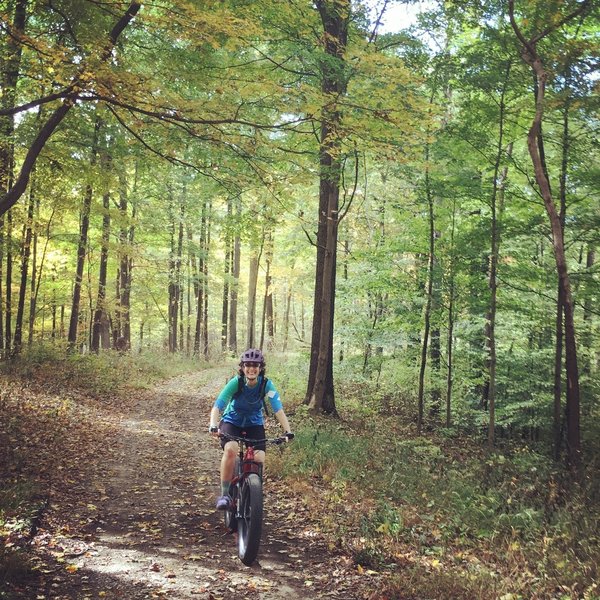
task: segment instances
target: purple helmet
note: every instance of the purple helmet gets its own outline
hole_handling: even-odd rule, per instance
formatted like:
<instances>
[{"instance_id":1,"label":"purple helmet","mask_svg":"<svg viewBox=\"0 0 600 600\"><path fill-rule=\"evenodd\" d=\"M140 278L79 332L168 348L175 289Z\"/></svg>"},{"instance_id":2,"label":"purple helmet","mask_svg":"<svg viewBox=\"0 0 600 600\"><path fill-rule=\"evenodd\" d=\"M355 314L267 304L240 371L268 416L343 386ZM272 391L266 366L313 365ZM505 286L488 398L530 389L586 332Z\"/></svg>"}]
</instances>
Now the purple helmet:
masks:
<instances>
[{"instance_id":1,"label":"purple helmet","mask_svg":"<svg viewBox=\"0 0 600 600\"><path fill-rule=\"evenodd\" d=\"M265 361L261 350L252 348L247 350L241 355L240 362L242 364L248 362L257 362L264 366Z\"/></svg>"}]
</instances>

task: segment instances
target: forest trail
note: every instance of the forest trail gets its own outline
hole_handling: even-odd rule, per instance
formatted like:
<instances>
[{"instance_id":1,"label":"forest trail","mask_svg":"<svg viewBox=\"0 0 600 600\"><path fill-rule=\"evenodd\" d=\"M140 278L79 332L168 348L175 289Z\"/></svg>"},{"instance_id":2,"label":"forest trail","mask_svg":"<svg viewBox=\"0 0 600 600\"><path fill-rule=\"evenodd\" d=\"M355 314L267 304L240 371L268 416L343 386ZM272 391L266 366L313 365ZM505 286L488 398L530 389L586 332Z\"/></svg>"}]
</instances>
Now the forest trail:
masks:
<instances>
[{"instance_id":1,"label":"forest trail","mask_svg":"<svg viewBox=\"0 0 600 600\"><path fill-rule=\"evenodd\" d=\"M66 535L50 528L35 542L58 560L54 567L46 565L43 589L36 590L32 598L73 599L97 598L137 600L155 598L228 600L234 598L273 600L288 598L363 598L350 562L329 551L325 541L308 518L308 508L287 492L282 484L269 479L267 470L265 485L265 523L258 562L247 568L238 559L235 537L226 531L221 515L213 508L217 493L220 447L206 432L210 406L230 371L219 368L181 376L124 400L117 411L115 406L102 417L112 423L112 432L105 441L101 467L94 481L79 482L78 519L84 528L62 528ZM68 503L54 506L50 523L64 523L68 516L62 512L73 510ZM292 444L283 451L294 451Z\"/></svg>"}]
</instances>

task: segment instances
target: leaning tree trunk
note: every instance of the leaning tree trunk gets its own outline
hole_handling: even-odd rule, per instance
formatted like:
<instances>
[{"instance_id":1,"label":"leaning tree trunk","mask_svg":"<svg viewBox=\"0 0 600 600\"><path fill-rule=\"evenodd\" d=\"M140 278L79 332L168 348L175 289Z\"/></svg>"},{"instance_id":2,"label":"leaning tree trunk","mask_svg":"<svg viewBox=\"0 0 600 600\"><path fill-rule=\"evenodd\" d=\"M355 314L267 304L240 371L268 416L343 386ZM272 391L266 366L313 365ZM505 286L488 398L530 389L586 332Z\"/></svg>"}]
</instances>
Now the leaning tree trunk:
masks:
<instances>
[{"instance_id":1,"label":"leaning tree trunk","mask_svg":"<svg viewBox=\"0 0 600 600\"><path fill-rule=\"evenodd\" d=\"M560 217L553 199L548 177L543 164L539 149L542 136L542 123L544 107L546 79L548 75L536 47L538 41L550 33L559 23L547 29L543 33L529 40L524 37L514 18L514 0L509 0L509 11L511 23L516 35L522 44L522 58L531 67L537 82L538 90L535 109L535 114L527 139L529 152L535 172L535 176L550 223L558 280L563 300L564 332L566 360L567 398L567 428L568 464L577 473L581 466L580 405L579 372L578 368L576 336L574 322L574 308ZM578 8L559 24L562 24L582 13L592 4L585 0Z\"/></svg>"},{"instance_id":2,"label":"leaning tree trunk","mask_svg":"<svg viewBox=\"0 0 600 600\"><path fill-rule=\"evenodd\" d=\"M22 164L19 175L6 193L1 188L0 207L0 215L6 213L19 199L26 189L32 169L40 153L49 139L71 109L75 105L79 95L79 90L85 87L84 80L93 80L88 70L91 66L87 63L79 63L79 73L65 89L65 97L62 103L48 119L31 144ZM131 2L125 13L114 26L108 37L108 42L101 51L99 57L101 63L106 62L113 57L113 51L119 37L141 8L141 2Z\"/></svg>"}]
</instances>

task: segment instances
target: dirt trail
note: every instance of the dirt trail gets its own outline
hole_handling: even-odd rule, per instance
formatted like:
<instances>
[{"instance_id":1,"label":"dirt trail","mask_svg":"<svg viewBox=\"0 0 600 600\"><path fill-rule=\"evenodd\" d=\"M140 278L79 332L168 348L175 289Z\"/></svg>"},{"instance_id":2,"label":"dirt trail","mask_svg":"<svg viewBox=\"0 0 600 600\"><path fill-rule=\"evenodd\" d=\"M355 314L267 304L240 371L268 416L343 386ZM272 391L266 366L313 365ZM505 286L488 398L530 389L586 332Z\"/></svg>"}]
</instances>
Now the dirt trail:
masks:
<instances>
[{"instance_id":1,"label":"dirt trail","mask_svg":"<svg viewBox=\"0 0 600 600\"><path fill-rule=\"evenodd\" d=\"M237 559L234 535L227 533L214 506L217 490L220 448L206 432L207 416L215 395L228 374L221 369L213 369L176 378L130 400L120 414L110 415L117 435L110 442L102 479L89 483L85 501L94 519L86 525L88 536L65 536L59 539L61 561L67 560L67 567L39 598L71 599L98 598L137 600L152 598L195 599L222 599L241 598L271 600L295 598L364 598L350 577L345 577L343 559L328 552L317 531L285 509L286 504L267 479L265 485L265 525L258 562L248 569Z\"/></svg>"}]
</instances>

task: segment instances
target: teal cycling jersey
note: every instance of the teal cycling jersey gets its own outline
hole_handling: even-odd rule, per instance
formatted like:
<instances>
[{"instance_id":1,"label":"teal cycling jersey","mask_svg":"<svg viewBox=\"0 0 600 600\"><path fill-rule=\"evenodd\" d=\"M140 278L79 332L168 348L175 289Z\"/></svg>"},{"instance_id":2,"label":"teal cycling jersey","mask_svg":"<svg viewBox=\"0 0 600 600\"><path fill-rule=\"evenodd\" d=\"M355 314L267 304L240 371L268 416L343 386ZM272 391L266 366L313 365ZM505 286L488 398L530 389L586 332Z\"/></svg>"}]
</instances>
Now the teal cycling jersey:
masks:
<instances>
[{"instance_id":1,"label":"teal cycling jersey","mask_svg":"<svg viewBox=\"0 0 600 600\"><path fill-rule=\"evenodd\" d=\"M214 405L223 413L222 420L240 427L264 424L263 413L263 398L259 397L259 393L263 377L259 376L255 387L249 387L245 379L240 395L233 399L238 390L238 376L231 378L217 398ZM265 401L269 402L271 408L274 414L283 408L279 394L271 380L268 380L265 390Z\"/></svg>"}]
</instances>

